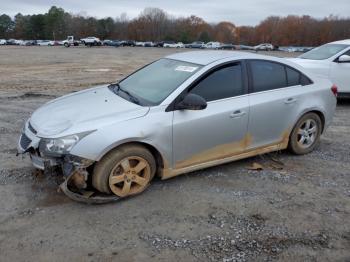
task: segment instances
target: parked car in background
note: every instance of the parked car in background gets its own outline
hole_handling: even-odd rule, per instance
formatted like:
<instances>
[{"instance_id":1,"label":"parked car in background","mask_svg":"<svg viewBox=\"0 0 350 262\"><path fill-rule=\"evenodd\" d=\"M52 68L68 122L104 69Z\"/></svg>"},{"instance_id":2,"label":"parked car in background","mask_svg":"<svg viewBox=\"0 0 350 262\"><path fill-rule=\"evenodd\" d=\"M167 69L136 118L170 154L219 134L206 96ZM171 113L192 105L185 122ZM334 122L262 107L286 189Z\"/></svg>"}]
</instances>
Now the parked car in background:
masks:
<instances>
[{"instance_id":1,"label":"parked car in background","mask_svg":"<svg viewBox=\"0 0 350 262\"><path fill-rule=\"evenodd\" d=\"M136 46L136 42L132 40L124 40L120 41L121 46L127 46L134 47Z\"/></svg>"},{"instance_id":2,"label":"parked car in background","mask_svg":"<svg viewBox=\"0 0 350 262\"><path fill-rule=\"evenodd\" d=\"M135 46L140 47L144 47L145 46L145 42L137 41L135 42Z\"/></svg>"},{"instance_id":3,"label":"parked car in background","mask_svg":"<svg viewBox=\"0 0 350 262\"><path fill-rule=\"evenodd\" d=\"M18 45L23 45L24 41L22 40L15 40L15 44Z\"/></svg>"},{"instance_id":4,"label":"parked car in background","mask_svg":"<svg viewBox=\"0 0 350 262\"><path fill-rule=\"evenodd\" d=\"M7 40L6 41L6 45L17 45L16 42L16 40L14 39L9 39Z\"/></svg>"},{"instance_id":5,"label":"parked car in background","mask_svg":"<svg viewBox=\"0 0 350 262\"><path fill-rule=\"evenodd\" d=\"M208 49L220 49L221 45L221 43L217 42L209 42L205 44L203 48Z\"/></svg>"},{"instance_id":6,"label":"parked car in background","mask_svg":"<svg viewBox=\"0 0 350 262\"><path fill-rule=\"evenodd\" d=\"M175 42L173 41L157 41L159 42L155 42L154 45L156 47L164 47L165 42L166 43L170 43L168 44L173 43Z\"/></svg>"},{"instance_id":7,"label":"parked car in background","mask_svg":"<svg viewBox=\"0 0 350 262\"><path fill-rule=\"evenodd\" d=\"M37 45L42 46L49 46L51 42L50 40L37 40Z\"/></svg>"},{"instance_id":8,"label":"parked car in background","mask_svg":"<svg viewBox=\"0 0 350 262\"><path fill-rule=\"evenodd\" d=\"M219 49L226 50L235 50L238 48L234 45L229 43L223 43L221 44Z\"/></svg>"},{"instance_id":9,"label":"parked car in background","mask_svg":"<svg viewBox=\"0 0 350 262\"><path fill-rule=\"evenodd\" d=\"M238 48L240 50L254 50L254 47L246 45L239 45Z\"/></svg>"},{"instance_id":10,"label":"parked car in background","mask_svg":"<svg viewBox=\"0 0 350 262\"><path fill-rule=\"evenodd\" d=\"M198 41L194 41L196 42L193 42L189 44L185 44L185 47L188 48L204 48L204 44L205 46L204 42Z\"/></svg>"},{"instance_id":11,"label":"parked car in background","mask_svg":"<svg viewBox=\"0 0 350 262\"><path fill-rule=\"evenodd\" d=\"M30 153L32 163L36 168L45 169L53 166L62 167L62 172L66 178L60 189L72 198L81 201L92 201L97 194L114 195L114 199L123 198L141 193L147 188L156 174L165 179L189 172L257 155L288 148L292 152L299 155L311 152L318 144L321 135L330 124L336 108L336 89L329 80L314 75L296 64L284 59L242 52L226 51L200 51L174 54L154 62L138 70L117 83L101 86L67 95L47 103L33 113L25 124L18 145L18 153ZM245 79L251 79L249 89Z\"/></svg>"},{"instance_id":12,"label":"parked car in background","mask_svg":"<svg viewBox=\"0 0 350 262\"><path fill-rule=\"evenodd\" d=\"M167 42L166 44L166 41L163 45L163 47L168 48L184 48L184 44L181 42L176 43L174 42Z\"/></svg>"},{"instance_id":13,"label":"parked car in background","mask_svg":"<svg viewBox=\"0 0 350 262\"><path fill-rule=\"evenodd\" d=\"M85 45L86 46L98 46L102 45L102 43L99 38L95 37L88 37L80 39L81 43Z\"/></svg>"},{"instance_id":14,"label":"parked car in background","mask_svg":"<svg viewBox=\"0 0 350 262\"><path fill-rule=\"evenodd\" d=\"M7 43L8 42L4 39L0 39L0 45L6 45Z\"/></svg>"},{"instance_id":15,"label":"parked car in background","mask_svg":"<svg viewBox=\"0 0 350 262\"><path fill-rule=\"evenodd\" d=\"M323 75L329 78L338 88L338 93L340 97L350 97L350 39L346 40L338 41L323 45L301 55L297 58L289 59L292 61L300 65L317 74Z\"/></svg>"},{"instance_id":16,"label":"parked car in background","mask_svg":"<svg viewBox=\"0 0 350 262\"><path fill-rule=\"evenodd\" d=\"M54 41L51 41L49 42L49 46L59 46L60 45L60 41L52 40Z\"/></svg>"},{"instance_id":17,"label":"parked car in background","mask_svg":"<svg viewBox=\"0 0 350 262\"><path fill-rule=\"evenodd\" d=\"M272 44L266 43L262 43L264 44L260 44L256 46L254 46L254 50L257 51L272 51L274 50L274 46Z\"/></svg>"},{"instance_id":18,"label":"parked car in background","mask_svg":"<svg viewBox=\"0 0 350 262\"><path fill-rule=\"evenodd\" d=\"M154 43L150 41L144 42L144 45L142 46L147 47L154 47Z\"/></svg>"},{"instance_id":19,"label":"parked car in background","mask_svg":"<svg viewBox=\"0 0 350 262\"><path fill-rule=\"evenodd\" d=\"M25 40L27 41L23 41L25 42L24 45L27 46L32 46L37 45L37 41L35 40Z\"/></svg>"},{"instance_id":20,"label":"parked car in background","mask_svg":"<svg viewBox=\"0 0 350 262\"><path fill-rule=\"evenodd\" d=\"M117 40L104 40L103 43L104 46L112 46L117 47L121 46L121 42Z\"/></svg>"}]
</instances>

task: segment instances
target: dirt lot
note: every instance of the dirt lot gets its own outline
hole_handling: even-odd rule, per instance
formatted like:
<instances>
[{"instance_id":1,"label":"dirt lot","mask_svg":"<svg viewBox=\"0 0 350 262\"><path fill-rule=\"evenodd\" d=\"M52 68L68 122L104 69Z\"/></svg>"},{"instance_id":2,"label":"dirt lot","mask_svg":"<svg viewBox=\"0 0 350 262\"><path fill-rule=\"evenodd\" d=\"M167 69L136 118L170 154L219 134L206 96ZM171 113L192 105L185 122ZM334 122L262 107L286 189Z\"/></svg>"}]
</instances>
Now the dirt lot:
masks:
<instances>
[{"instance_id":1,"label":"dirt lot","mask_svg":"<svg viewBox=\"0 0 350 262\"><path fill-rule=\"evenodd\" d=\"M165 181L156 180L146 192L139 196L115 203L103 205L86 205L73 202L56 190L60 179L55 173L36 176L28 158L16 157L16 143L23 124L33 111L47 101L57 96L97 84L112 82L142 65L176 50L149 48L96 48L30 47L0 47L0 261L275 261L350 261L350 100L339 103L333 124L322 137L321 144L315 152L305 156L296 156L283 152L252 158L185 175ZM263 171L254 171L246 169L255 162L265 165ZM283 163L283 169L277 169L275 159ZM283 55L275 52L270 54Z\"/></svg>"}]
</instances>

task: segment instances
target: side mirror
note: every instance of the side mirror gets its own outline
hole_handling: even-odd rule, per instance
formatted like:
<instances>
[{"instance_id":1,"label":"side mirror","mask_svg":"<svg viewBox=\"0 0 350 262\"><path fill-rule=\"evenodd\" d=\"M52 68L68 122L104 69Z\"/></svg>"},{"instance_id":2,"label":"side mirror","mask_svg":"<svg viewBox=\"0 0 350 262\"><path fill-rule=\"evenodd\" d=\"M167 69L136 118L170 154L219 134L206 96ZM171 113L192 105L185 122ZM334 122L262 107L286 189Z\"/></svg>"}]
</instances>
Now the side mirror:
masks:
<instances>
[{"instance_id":1,"label":"side mirror","mask_svg":"<svg viewBox=\"0 0 350 262\"><path fill-rule=\"evenodd\" d=\"M343 62L350 62L350 56L348 55L343 55L338 58L338 62L342 63Z\"/></svg>"},{"instance_id":2,"label":"side mirror","mask_svg":"<svg viewBox=\"0 0 350 262\"><path fill-rule=\"evenodd\" d=\"M198 95L189 93L191 94L187 94L184 99L175 106L175 109L178 110L202 110L206 108L207 107L207 103L204 98Z\"/></svg>"}]
</instances>

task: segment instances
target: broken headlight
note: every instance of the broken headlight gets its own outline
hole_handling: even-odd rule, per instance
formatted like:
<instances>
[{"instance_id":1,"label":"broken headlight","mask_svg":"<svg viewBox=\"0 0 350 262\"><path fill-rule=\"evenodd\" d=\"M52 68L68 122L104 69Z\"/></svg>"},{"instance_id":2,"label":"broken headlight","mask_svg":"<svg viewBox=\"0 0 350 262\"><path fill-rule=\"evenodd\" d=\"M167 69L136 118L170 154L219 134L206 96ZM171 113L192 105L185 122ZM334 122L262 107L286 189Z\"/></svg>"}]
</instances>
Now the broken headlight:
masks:
<instances>
[{"instance_id":1,"label":"broken headlight","mask_svg":"<svg viewBox=\"0 0 350 262\"><path fill-rule=\"evenodd\" d=\"M63 155L69 153L74 146L83 138L93 132L94 131L87 131L89 132L85 132L71 135L59 138L42 138L39 145L39 151L46 155L58 155L56 156Z\"/></svg>"}]
</instances>

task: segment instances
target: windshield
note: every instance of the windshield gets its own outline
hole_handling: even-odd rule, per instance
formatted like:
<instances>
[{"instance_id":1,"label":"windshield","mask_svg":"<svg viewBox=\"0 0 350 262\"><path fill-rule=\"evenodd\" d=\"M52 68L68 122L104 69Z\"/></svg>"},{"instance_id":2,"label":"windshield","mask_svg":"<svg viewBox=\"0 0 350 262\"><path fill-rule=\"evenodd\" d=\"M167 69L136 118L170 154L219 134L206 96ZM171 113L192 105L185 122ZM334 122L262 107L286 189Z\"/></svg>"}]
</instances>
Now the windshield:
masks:
<instances>
[{"instance_id":1,"label":"windshield","mask_svg":"<svg viewBox=\"0 0 350 262\"><path fill-rule=\"evenodd\" d=\"M123 98L126 92L129 97L135 97L140 105L154 106L159 104L186 80L202 67L199 65L186 62L169 59L161 59L137 71L120 82L117 89L115 91L119 96L120 89L124 93ZM129 101L133 102L137 101L134 99L129 99Z\"/></svg>"},{"instance_id":2,"label":"windshield","mask_svg":"<svg viewBox=\"0 0 350 262\"><path fill-rule=\"evenodd\" d=\"M322 60L327 59L335 55L339 52L343 50L348 47L348 45L340 44L327 44L322 46L321 46L314 49L300 56L299 57L299 58L315 60Z\"/></svg>"}]
</instances>

